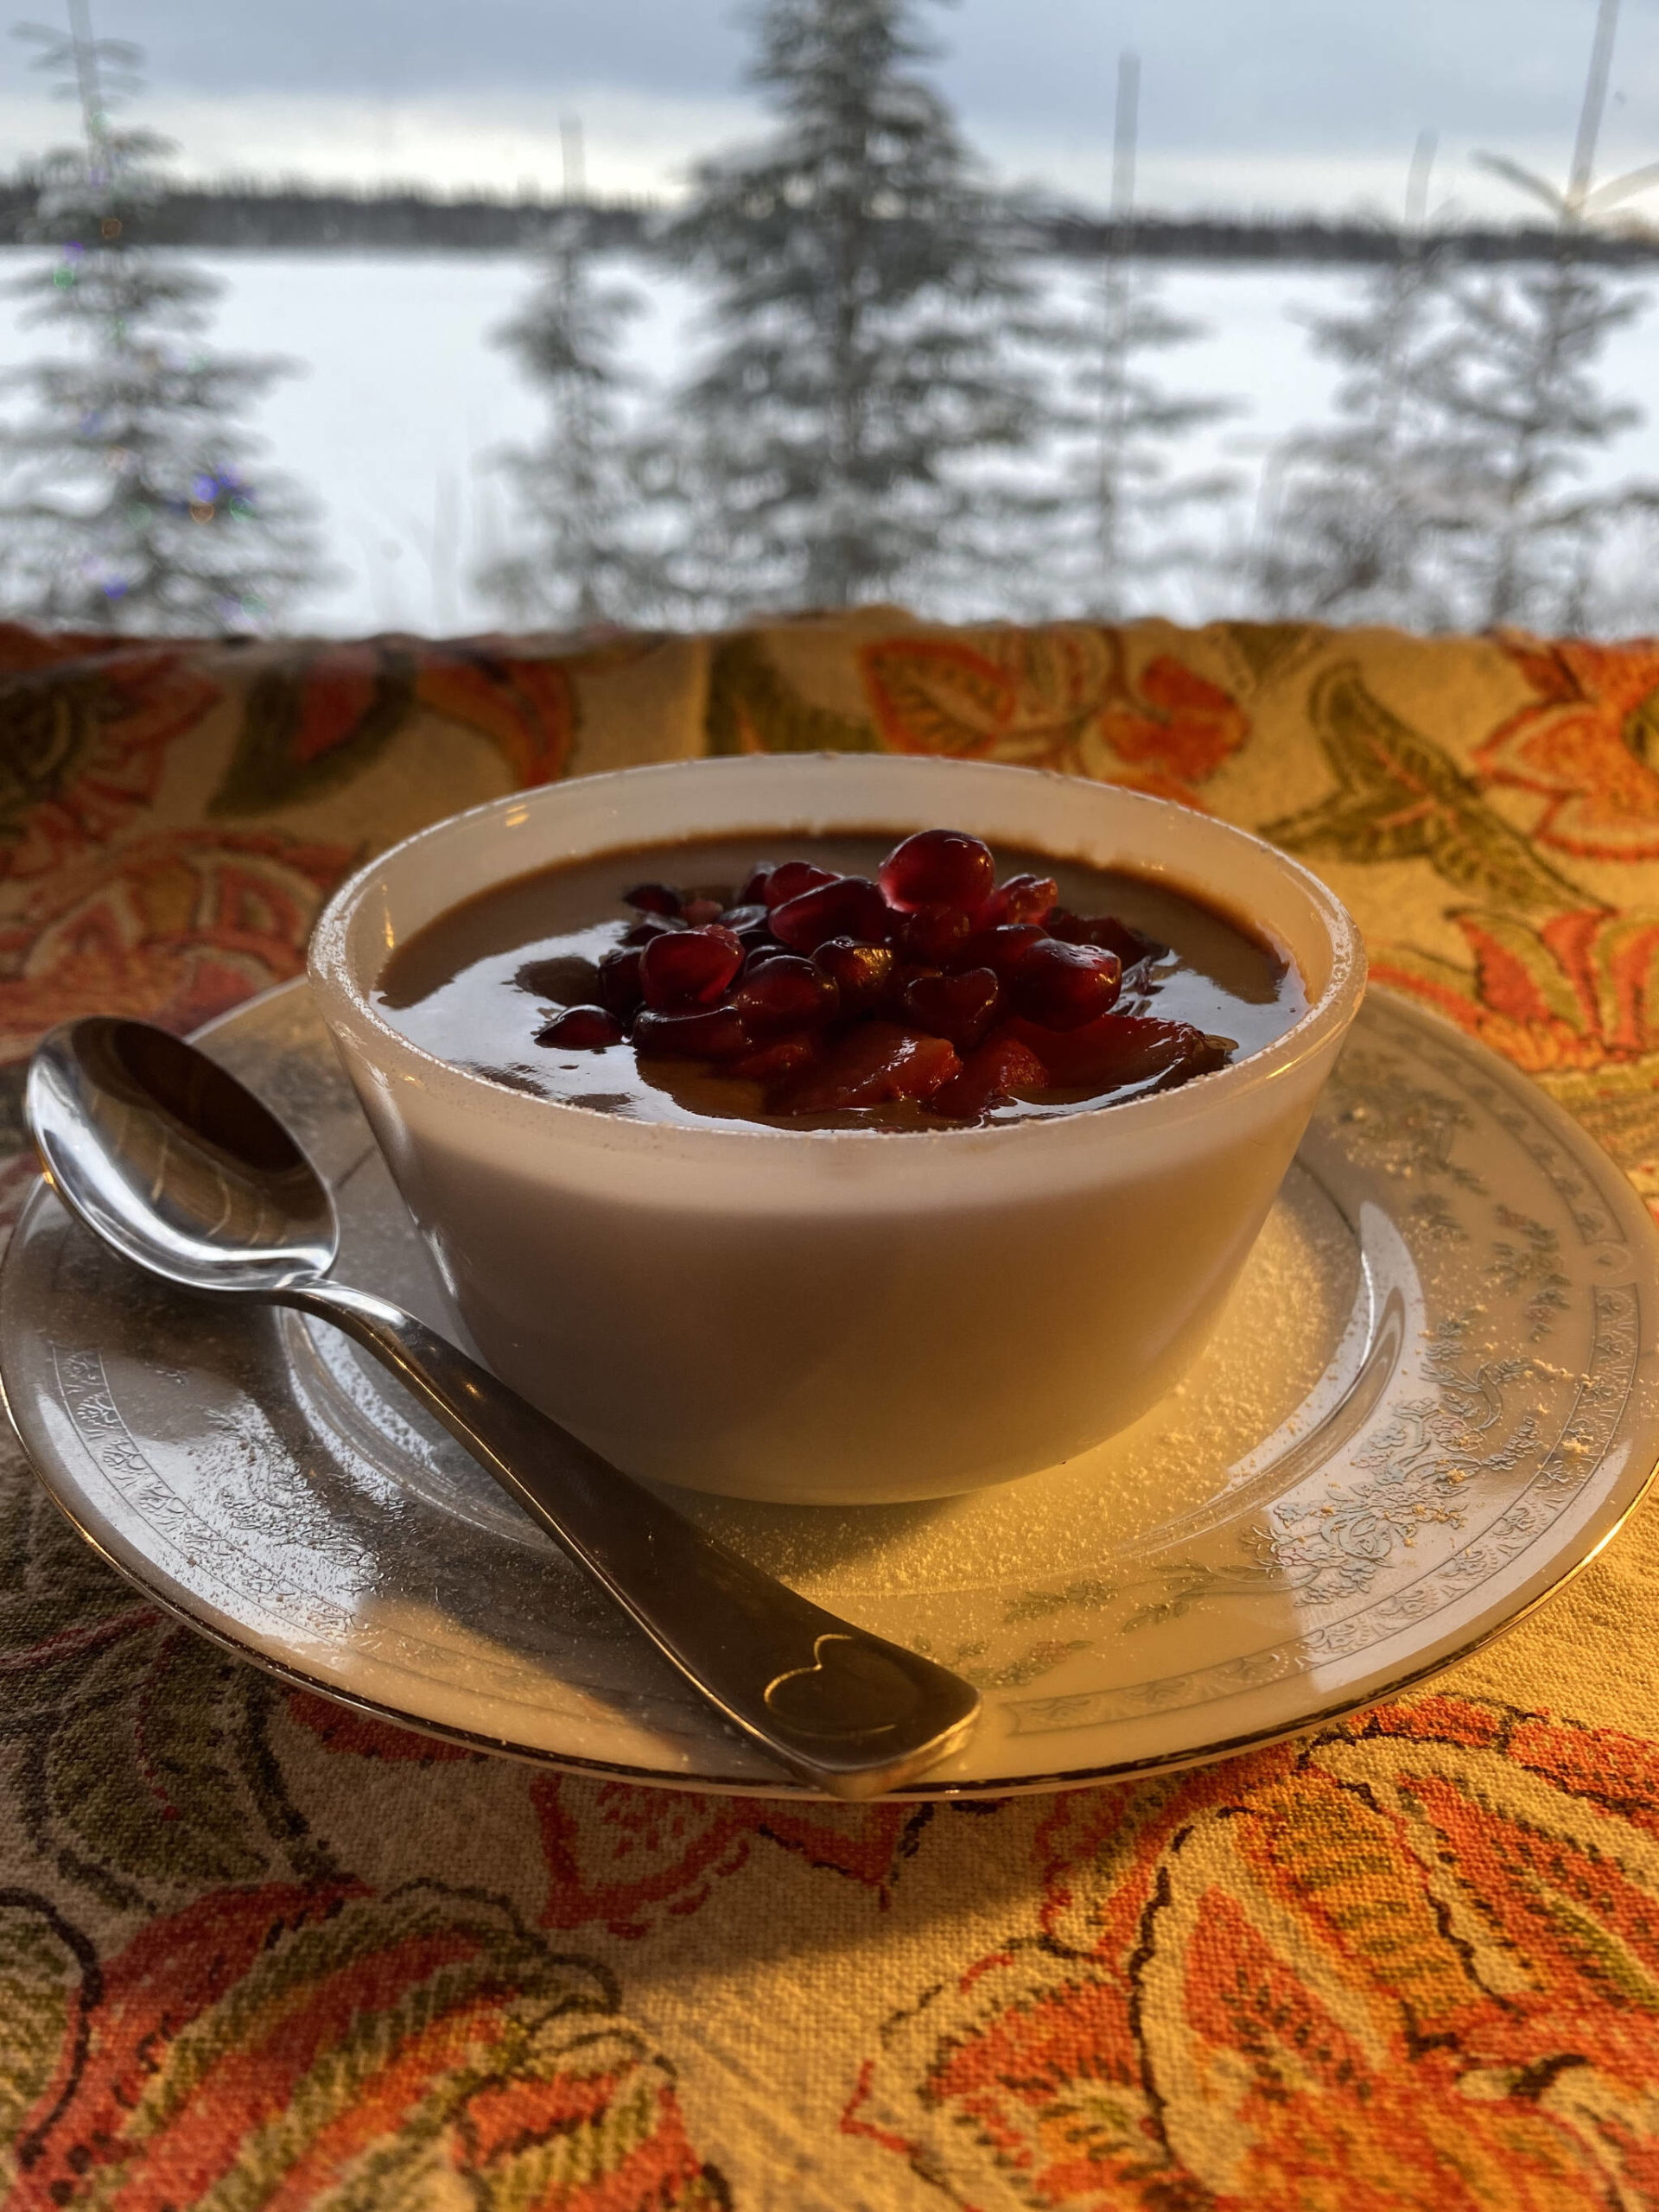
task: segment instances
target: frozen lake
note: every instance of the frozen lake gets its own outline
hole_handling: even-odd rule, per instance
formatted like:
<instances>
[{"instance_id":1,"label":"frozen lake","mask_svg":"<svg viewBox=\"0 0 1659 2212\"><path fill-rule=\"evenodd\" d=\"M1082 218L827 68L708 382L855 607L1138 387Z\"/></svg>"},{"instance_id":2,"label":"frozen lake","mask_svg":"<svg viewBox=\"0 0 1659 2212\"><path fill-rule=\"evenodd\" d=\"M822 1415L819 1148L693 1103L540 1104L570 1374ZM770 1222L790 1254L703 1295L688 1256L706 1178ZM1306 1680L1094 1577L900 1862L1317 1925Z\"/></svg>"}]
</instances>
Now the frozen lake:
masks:
<instances>
[{"instance_id":1,"label":"frozen lake","mask_svg":"<svg viewBox=\"0 0 1659 2212\"><path fill-rule=\"evenodd\" d=\"M518 257L200 255L189 257L227 286L212 340L223 350L288 355L304 370L277 385L251 420L275 461L319 501L338 580L308 602L293 625L341 634L390 626L444 633L486 625L493 616L471 582L477 569L512 542L512 501L492 458L502 447L535 438L540 424L536 397L490 335L518 308L534 274ZM1350 274L1182 266L1158 280L1166 305L1206 325L1206 335L1164 356L1161 373L1171 387L1240 401L1243 411L1192 442L1192 466L1222 456L1254 481L1275 441L1326 416L1334 373L1311 349L1296 318L1328 310L1356 290ZM1601 458L1597 475L1659 474L1659 318L1651 311L1612 339L1605 357L1605 389L1654 412ZM695 347L696 302L688 289L619 260L608 272L649 296L630 346L637 369L655 379L675 377ZM42 334L21 325L16 303L0 292L0 369L16 366L47 350ZM0 283L30 257L19 249L0 249ZM1188 618L1208 610L1168 594L1168 612ZM1077 284L1077 264L1068 264L1061 283ZM1248 486L1240 514L1248 526L1251 505Z\"/></svg>"}]
</instances>

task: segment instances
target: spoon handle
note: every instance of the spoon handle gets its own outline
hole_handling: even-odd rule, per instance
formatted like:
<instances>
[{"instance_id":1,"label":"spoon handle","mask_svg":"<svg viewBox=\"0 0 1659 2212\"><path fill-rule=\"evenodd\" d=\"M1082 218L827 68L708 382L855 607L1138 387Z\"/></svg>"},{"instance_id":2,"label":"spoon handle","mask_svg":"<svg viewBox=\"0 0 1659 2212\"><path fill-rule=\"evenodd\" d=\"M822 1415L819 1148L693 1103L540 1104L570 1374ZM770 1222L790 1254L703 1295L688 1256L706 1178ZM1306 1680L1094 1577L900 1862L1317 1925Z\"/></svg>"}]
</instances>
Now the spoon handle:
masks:
<instances>
[{"instance_id":1,"label":"spoon handle","mask_svg":"<svg viewBox=\"0 0 1659 2212\"><path fill-rule=\"evenodd\" d=\"M802 1779L844 1799L868 1798L918 1777L964 1742L980 1712L979 1693L945 1668L823 1611L746 1561L600 1458L444 1338L388 1301L326 1281L285 1288L278 1299L339 1326L390 1368L533 1519L596 1579L677 1669L723 1715Z\"/></svg>"}]
</instances>

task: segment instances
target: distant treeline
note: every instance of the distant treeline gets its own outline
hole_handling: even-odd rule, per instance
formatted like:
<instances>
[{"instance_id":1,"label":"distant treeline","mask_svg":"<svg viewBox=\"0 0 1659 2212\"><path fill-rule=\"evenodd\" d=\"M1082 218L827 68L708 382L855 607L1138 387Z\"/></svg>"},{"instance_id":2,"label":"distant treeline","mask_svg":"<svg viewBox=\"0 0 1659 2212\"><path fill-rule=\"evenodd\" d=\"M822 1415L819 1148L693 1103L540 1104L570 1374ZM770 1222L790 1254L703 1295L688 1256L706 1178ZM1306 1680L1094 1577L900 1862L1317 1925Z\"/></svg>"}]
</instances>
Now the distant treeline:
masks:
<instances>
[{"instance_id":1,"label":"distant treeline","mask_svg":"<svg viewBox=\"0 0 1659 2212\"><path fill-rule=\"evenodd\" d=\"M566 200L502 197L443 198L410 188L353 191L251 182L168 190L129 226L136 243L230 250L497 252L533 251L571 205ZM1035 244L1065 256L1096 259L1112 245L1139 257L1174 261L1344 264L1382 264L1434 245L1450 245L1465 262L1547 261L1559 251L1559 234L1547 226L1467 227L1412 240L1384 224L1303 217L1172 217L1145 213L1122 226L1084 209L1026 205L1019 212ZM661 211L641 202L582 203L596 243L620 247L645 241ZM1592 234L1576 242L1578 257L1611 264L1643 264L1659 260L1659 233ZM26 172L0 181L0 245L29 242L38 195L35 179Z\"/></svg>"}]
</instances>

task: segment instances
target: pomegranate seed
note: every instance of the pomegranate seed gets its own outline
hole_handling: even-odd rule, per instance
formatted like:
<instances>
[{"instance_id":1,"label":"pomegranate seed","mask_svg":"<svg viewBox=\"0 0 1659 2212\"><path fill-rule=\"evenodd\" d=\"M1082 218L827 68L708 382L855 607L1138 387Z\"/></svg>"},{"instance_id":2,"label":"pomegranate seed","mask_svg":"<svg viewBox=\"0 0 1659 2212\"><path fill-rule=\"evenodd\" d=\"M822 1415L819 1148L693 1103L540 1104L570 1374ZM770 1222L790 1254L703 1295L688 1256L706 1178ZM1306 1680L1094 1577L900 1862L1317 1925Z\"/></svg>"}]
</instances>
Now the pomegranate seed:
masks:
<instances>
[{"instance_id":1,"label":"pomegranate seed","mask_svg":"<svg viewBox=\"0 0 1659 2212\"><path fill-rule=\"evenodd\" d=\"M1027 873L1012 877L990 894L975 918L976 929L1041 923L1058 903L1058 887L1055 880Z\"/></svg>"},{"instance_id":2,"label":"pomegranate seed","mask_svg":"<svg viewBox=\"0 0 1659 2212\"><path fill-rule=\"evenodd\" d=\"M1060 908L1048 917L1049 934L1067 943L1094 945L1116 953L1125 968L1147 958L1164 956L1168 949L1114 917L1082 917Z\"/></svg>"},{"instance_id":3,"label":"pomegranate seed","mask_svg":"<svg viewBox=\"0 0 1659 2212\"><path fill-rule=\"evenodd\" d=\"M637 1015L631 1035L636 1052L642 1057L662 1057L723 1061L738 1058L749 1052L753 1042L740 1016L728 1007L712 1007L692 1012L666 1013L647 1010Z\"/></svg>"},{"instance_id":4,"label":"pomegranate seed","mask_svg":"<svg viewBox=\"0 0 1659 2212\"><path fill-rule=\"evenodd\" d=\"M733 931L716 926L706 926L655 938L644 949L639 973L645 1002L655 1012L673 1012L715 1003L728 988L742 963L745 951Z\"/></svg>"},{"instance_id":5,"label":"pomegranate seed","mask_svg":"<svg viewBox=\"0 0 1659 2212\"><path fill-rule=\"evenodd\" d=\"M763 902L728 906L715 918L721 924L741 936L752 931L764 931L769 930L769 911Z\"/></svg>"},{"instance_id":6,"label":"pomegranate seed","mask_svg":"<svg viewBox=\"0 0 1659 2212\"><path fill-rule=\"evenodd\" d=\"M621 1041L626 1033L617 1015L601 1005L581 1005L565 1008L537 1033L535 1040L538 1046L599 1051Z\"/></svg>"},{"instance_id":7,"label":"pomegranate seed","mask_svg":"<svg viewBox=\"0 0 1659 2212\"><path fill-rule=\"evenodd\" d=\"M691 898L685 902L681 910L681 918L694 928L722 920L724 912L724 901L715 898L704 896Z\"/></svg>"},{"instance_id":8,"label":"pomegranate seed","mask_svg":"<svg viewBox=\"0 0 1659 2212\"><path fill-rule=\"evenodd\" d=\"M807 862L796 861L784 863L769 872L763 894L769 908L773 909L814 888L836 880L834 873Z\"/></svg>"},{"instance_id":9,"label":"pomegranate seed","mask_svg":"<svg viewBox=\"0 0 1659 2212\"><path fill-rule=\"evenodd\" d=\"M1009 1025L1010 1031L1042 1059L1053 1086L1098 1093L1154 1081L1165 1088L1225 1064L1227 1050L1191 1025L1109 1012L1086 1025L1063 1033L1017 1020Z\"/></svg>"},{"instance_id":10,"label":"pomegranate seed","mask_svg":"<svg viewBox=\"0 0 1659 2212\"><path fill-rule=\"evenodd\" d=\"M969 1056L960 1074L932 1094L927 1102L928 1110L949 1119L974 1120L1011 1101L1016 1093L1039 1091L1048 1087L1052 1079L1042 1060L1025 1044L1005 1030L988 1037Z\"/></svg>"},{"instance_id":11,"label":"pomegranate seed","mask_svg":"<svg viewBox=\"0 0 1659 2212\"><path fill-rule=\"evenodd\" d=\"M892 850L880 866L879 879L887 902L903 912L930 905L956 906L965 910L977 908L992 892L995 883L995 860L988 848L978 839L952 830L930 830L908 837Z\"/></svg>"},{"instance_id":12,"label":"pomegranate seed","mask_svg":"<svg viewBox=\"0 0 1659 2212\"><path fill-rule=\"evenodd\" d=\"M1032 946L1020 960L1013 973L1009 991L1020 1014L1046 1028L1066 1030L1080 1027L1109 1009L1117 997L1121 985L1121 963L1115 954L1092 946L1068 944L1052 938Z\"/></svg>"},{"instance_id":13,"label":"pomegranate seed","mask_svg":"<svg viewBox=\"0 0 1659 2212\"><path fill-rule=\"evenodd\" d=\"M885 937L891 917L876 886L867 879L846 875L817 885L772 910L772 929L779 940L798 951L810 952L832 938L845 936L861 941L880 941ZM785 871L780 868L773 881Z\"/></svg>"},{"instance_id":14,"label":"pomegranate seed","mask_svg":"<svg viewBox=\"0 0 1659 2212\"><path fill-rule=\"evenodd\" d=\"M856 944L848 937L836 937L819 945L812 955L813 964L837 987L841 1012L849 1014L865 1012L877 1004L885 993L894 966L893 952L886 945Z\"/></svg>"},{"instance_id":15,"label":"pomegranate seed","mask_svg":"<svg viewBox=\"0 0 1659 2212\"><path fill-rule=\"evenodd\" d=\"M977 1046L999 1011L1001 995L997 976L987 967L953 975L935 974L918 976L906 987L903 996L904 1014L918 1027L948 1039L962 1050Z\"/></svg>"},{"instance_id":16,"label":"pomegranate seed","mask_svg":"<svg viewBox=\"0 0 1659 2212\"><path fill-rule=\"evenodd\" d=\"M650 918L634 924L625 931L620 942L626 946L643 946L656 938L680 931L685 926L678 918Z\"/></svg>"},{"instance_id":17,"label":"pomegranate seed","mask_svg":"<svg viewBox=\"0 0 1659 2212\"><path fill-rule=\"evenodd\" d=\"M971 932L969 917L963 908L932 902L918 907L905 915L893 933L893 942L901 957L936 967L949 964L960 957Z\"/></svg>"},{"instance_id":18,"label":"pomegranate seed","mask_svg":"<svg viewBox=\"0 0 1659 2212\"><path fill-rule=\"evenodd\" d=\"M737 894L738 906L765 905L767 884L776 864L768 861L755 864Z\"/></svg>"},{"instance_id":19,"label":"pomegranate seed","mask_svg":"<svg viewBox=\"0 0 1659 2212\"><path fill-rule=\"evenodd\" d=\"M787 1077L798 1076L820 1057L820 1047L815 1039L800 1037L787 1037L775 1040L730 1065L729 1071L735 1076L768 1083Z\"/></svg>"},{"instance_id":20,"label":"pomegranate seed","mask_svg":"<svg viewBox=\"0 0 1659 2212\"><path fill-rule=\"evenodd\" d=\"M802 1076L782 1084L771 1109L777 1113L814 1114L875 1105L906 1098L925 1099L959 1072L962 1062L948 1040L874 1020L848 1031L825 1058Z\"/></svg>"},{"instance_id":21,"label":"pomegranate seed","mask_svg":"<svg viewBox=\"0 0 1659 2212\"><path fill-rule=\"evenodd\" d=\"M733 992L728 1001L755 1035L770 1030L804 1028L830 1019L836 1011L838 994L835 984L810 961L792 954L768 961L752 975L747 974Z\"/></svg>"},{"instance_id":22,"label":"pomegranate seed","mask_svg":"<svg viewBox=\"0 0 1659 2212\"><path fill-rule=\"evenodd\" d=\"M638 884L621 894L622 902L639 912L671 917L678 916L682 911L682 895L671 886L658 881Z\"/></svg>"},{"instance_id":23,"label":"pomegranate seed","mask_svg":"<svg viewBox=\"0 0 1659 2212\"><path fill-rule=\"evenodd\" d=\"M1004 982L1007 982L1030 947L1047 940L1044 929L1033 924L1001 925L974 931L963 946L960 957L971 965L990 967Z\"/></svg>"},{"instance_id":24,"label":"pomegranate seed","mask_svg":"<svg viewBox=\"0 0 1659 2212\"><path fill-rule=\"evenodd\" d=\"M768 935L763 940L747 950L742 972L744 977L779 959L797 957L787 948L779 944Z\"/></svg>"},{"instance_id":25,"label":"pomegranate seed","mask_svg":"<svg viewBox=\"0 0 1659 2212\"><path fill-rule=\"evenodd\" d=\"M894 960L879 1010L886 1017L902 1022L904 1019L904 1002L906 991L918 979L938 976L943 971L931 964L917 962Z\"/></svg>"},{"instance_id":26,"label":"pomegranate seed","mask_svg":"<svg viewBox=\"0 0 1659 2212\"><path fill-rule=\"evenodd\" d=\"M624 1019L633 1014L642 1003L644 995L640 972L644 955L640 948L619 949L602 956L598 967L598 998L607 1008Z\"/></svg>"}]
</instances>

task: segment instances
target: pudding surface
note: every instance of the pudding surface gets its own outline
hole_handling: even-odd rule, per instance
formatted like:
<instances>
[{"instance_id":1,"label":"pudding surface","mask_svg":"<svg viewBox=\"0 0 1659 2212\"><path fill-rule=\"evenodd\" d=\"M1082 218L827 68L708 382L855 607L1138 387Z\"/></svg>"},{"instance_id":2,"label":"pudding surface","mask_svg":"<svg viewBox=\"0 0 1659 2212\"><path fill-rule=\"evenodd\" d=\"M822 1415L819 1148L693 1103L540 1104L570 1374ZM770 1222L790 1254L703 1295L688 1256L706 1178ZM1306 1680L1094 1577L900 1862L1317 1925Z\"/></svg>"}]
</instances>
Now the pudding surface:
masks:
<instances>
[{"instance_id":1,"label":"pudding surface","mask_svg":"<svg viewBox=\"0 0 1659 2212\"><path fill-rule=\"evenodd\" d=\"M993 846L997 883L1021 875L1055 880L1060 911L1075 918L1113 918L1147 948L1129 947L1112 1014L1192 1032L1209 1049L1125 1080L1065 1081L1066 1052L978 1108L949 1118L915 1096L836 1108L797 1075L792 1093L773 1073L750 1075L694 1058L655 1054L627 1039L571 1045L548 1032L583 1034L580 1023L559 1023L563 1010L603 1004L600 962L645 938L664 918L624 898L642 885L664 885L726 913L759 868L798 861L839 876L875 880L899 832L874 829L866 833L744 835L620 849L510 879L450 907L391 951L372 995L380 1015L424 1052L519 1092L629 1118L697 1125L714 1120L785 1128L928 1129L1052 1117L1133 1098L1258 1052L1291 1028L1308 1007L1296 966L1248 925L1192 893L1134 874L1012 846ZM913 1014L886 1007L887 1027L920 1028ZM1042 1052L1042 1036L1027 1022L1015 1025ZM792 1095L804 1107L779 1110Z\"/></svg>"}]
</instances>

